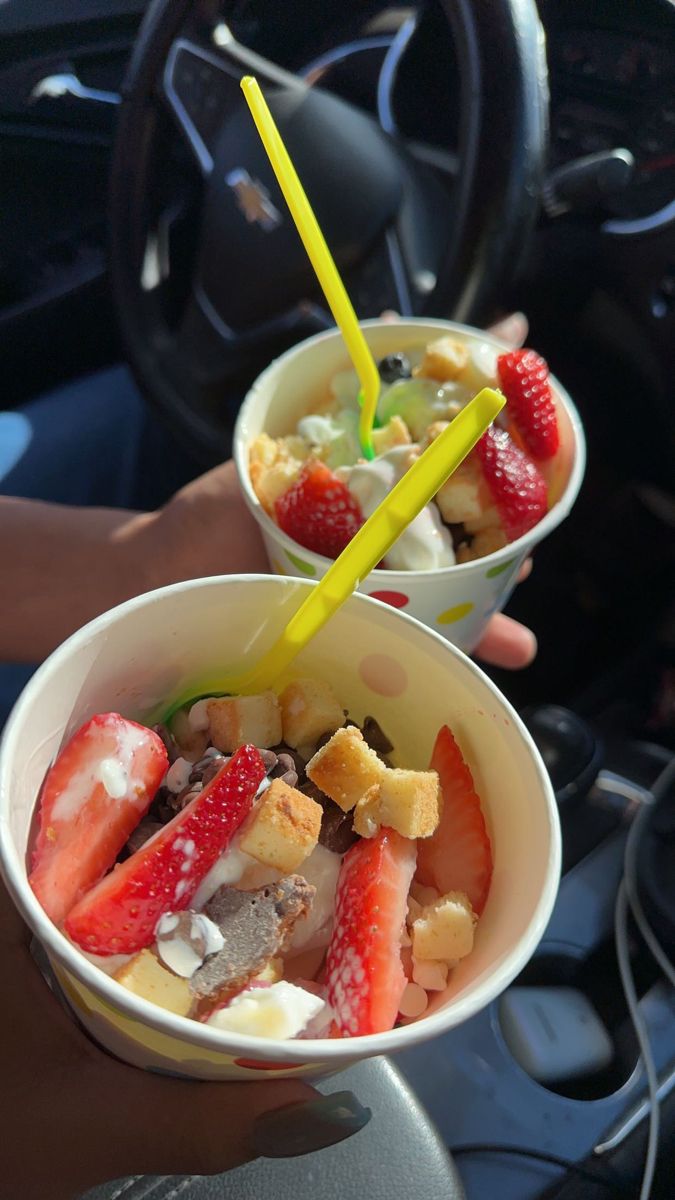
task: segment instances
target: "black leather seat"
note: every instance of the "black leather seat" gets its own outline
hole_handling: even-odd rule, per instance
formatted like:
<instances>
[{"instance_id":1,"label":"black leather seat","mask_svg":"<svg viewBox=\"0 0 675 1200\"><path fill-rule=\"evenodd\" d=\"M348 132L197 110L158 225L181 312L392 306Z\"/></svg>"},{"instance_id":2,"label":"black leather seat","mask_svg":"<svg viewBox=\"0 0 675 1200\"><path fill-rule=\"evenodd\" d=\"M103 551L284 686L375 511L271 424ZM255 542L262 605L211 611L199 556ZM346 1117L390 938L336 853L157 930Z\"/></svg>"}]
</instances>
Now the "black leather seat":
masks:
<instances>
[{"instance_id":1,"label":"black leather seat","mask_svg":"<svg viewBox=\"0 0 675 1200\"><path fill-rule=\"evenodd\" d=\"M318 1085L323 1093L351 1089L374 1114L368 1126L358 1134L337 1146L300 1158L284 1160L259 1160L219 1177L144 1177L116 1181L88 1192L83 1200L186 1200L319 1200L362 1200L365 1193L374 1200L466 1200L459 1174L424 1109L389 1059L381 1058L368 1061Z\"/></svg>"}]
</instances>

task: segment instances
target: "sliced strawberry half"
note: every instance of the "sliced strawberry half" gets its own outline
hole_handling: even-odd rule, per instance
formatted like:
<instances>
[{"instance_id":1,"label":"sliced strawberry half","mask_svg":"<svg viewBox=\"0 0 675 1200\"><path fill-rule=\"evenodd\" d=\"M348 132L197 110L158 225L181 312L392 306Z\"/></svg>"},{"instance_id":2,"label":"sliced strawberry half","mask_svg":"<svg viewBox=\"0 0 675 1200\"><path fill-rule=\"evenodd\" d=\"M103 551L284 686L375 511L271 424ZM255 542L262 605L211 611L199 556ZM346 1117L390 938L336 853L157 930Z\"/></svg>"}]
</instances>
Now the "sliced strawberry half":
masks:
<instances>
[{"instance_id":1,"label":"sliced strawberry half","mask_svg":"<svg viewBox=\"0 0 675 1200\"><path fill-rule=\"evenodd\" d=\"M340 1036L347 1037L378 1033L391 1029L397 1018L400 1000L407 981L401 962L401 934L407 910L407 897L415 868L416 844L390 829L382 829L374 839L361 839L345 855L338 880L333 934L327 951L326 976L329 1003L335 1012L335 1023Z\"/></svg>"},{"instance_id":2,"label":"sliced strawberry half","mask_svg":"<svg viewBox=\"0 0 675 1200\"><path fill-rule=\"evenodd\" d=\"M417 878L422 884L435 887L442 895L452 891L461 891L467 895L476 914L482 913L488 895L493 868L491 847L481 806L470 771L449 728L443 725L436 739L430 766L439 776L443 802L439 826L431 837L419 840Z\"/></svg>"},{"instance_id":3,"label":"sliced strawberry half","mask_svg":"<svg viewBox=\"0 0 675 1200\"><path fill-rule=\"evenodd\" d=\"M152 944L158 919L168 911L179 911L188 907L201 881L223 851L250 810L257 790L266 773L260 753L252 746L243 746L189 805L134 854L110 873L71 910L65 922L65 931L83 950L100 955L132 953Z\"/></svg>"},{"instance_id":4,"label":"sliced strawberry half","mask_svg":"<svg viewBox=\"0 0 675 1200\"><path fill-rule=\"evenodd\" d=\"M475 452L481 465L484 478L497 509L507 537L513 541L528 531L540 521L547 511L547 485L538 468L514 442L506 430L490 427L477 443Z\"/></svg>"},{"instance_id":5,"label":"sliced strawberry half","mask_svg":"<svg viewBox=\"0 0 675 1200\"><path fill-rule=\"evenodd\" d=\"M363 517L359 505L345 484L334 475L323 463L313 460L305 465L295 483L275 501L275 515L280 528L301 545L314 552L333 558L339 555L363 523Z\"/></svg>"},{"instance_id":6,"label":"sliced strawberry half","mask_svg":"<svg viewBox=\"0 0 675 1200\"><path fill-rule=\"evenodd\" d=\"M40 797L39 828L32 856L32 867L29 882L46 913L56 924L60 924L71 908L110 868L130 835L147 811L168 767L167 753L161 740L153 731L126 719L115 712L95 716L76 733L61 752L47 773Z\"/></svg>"},{"instance_id":7,"label":"sliced strawberry half","mask_svg":"<svg viewBox=\"0 0 675 1200\"><path fill-rule=\"evenodd\" d=\"M522 436L528 450L536 459L547 460L553 457L559 448L560 440L557 416L549 381L549 370L546 361L533 350L524 348L512 351L498 357L497 362L500 385L507 399L507 414L514 422Z\"/></svg>"}]
</instances>

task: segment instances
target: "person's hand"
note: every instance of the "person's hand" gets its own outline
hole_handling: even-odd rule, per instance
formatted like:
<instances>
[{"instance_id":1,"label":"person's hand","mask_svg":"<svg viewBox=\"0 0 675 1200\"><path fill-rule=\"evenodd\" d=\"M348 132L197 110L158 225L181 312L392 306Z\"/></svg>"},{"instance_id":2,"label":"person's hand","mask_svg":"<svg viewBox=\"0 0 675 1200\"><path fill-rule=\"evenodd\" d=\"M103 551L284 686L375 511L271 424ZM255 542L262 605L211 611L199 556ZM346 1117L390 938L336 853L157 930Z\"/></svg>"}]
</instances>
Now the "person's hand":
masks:
<instances>
[{"instance_id":1,"label":"person's hand","mask_svg":"<svg viewBox=\"0 0 675 1200\"><path fill-rule=\"evenodd\" d=\"M474 652L475 656L491 665L508 669L521 669L529 665L535 658L537 651L537 642L534 633L524 625L503 613L496 613L490 620L484 635ZM518 575L518 582L524 581L530 574L532 567L532 559L526 559Z\"/></svg>"},{"instance_id":2,"label":"person's hand","mask_svg":"<svg viewBox=\"0 0 675 1200\"><path fill-rule=\"evenodd\" d=\"M263 1154L276 1157L318 1149L346 1138L365 1125L370 1115L349 1092L324 1098L301 1080L245 1083L194 1083L147 1073L111 1058L86 1038L48 988L31 958L28 933L0 881L0 952L4 982L0 994L0 1056L2 1060L3 1194L25 1200L69 1200L97 1184L129 1174L210 1174L222 1172Z\"/></svg>"}]
</instances>

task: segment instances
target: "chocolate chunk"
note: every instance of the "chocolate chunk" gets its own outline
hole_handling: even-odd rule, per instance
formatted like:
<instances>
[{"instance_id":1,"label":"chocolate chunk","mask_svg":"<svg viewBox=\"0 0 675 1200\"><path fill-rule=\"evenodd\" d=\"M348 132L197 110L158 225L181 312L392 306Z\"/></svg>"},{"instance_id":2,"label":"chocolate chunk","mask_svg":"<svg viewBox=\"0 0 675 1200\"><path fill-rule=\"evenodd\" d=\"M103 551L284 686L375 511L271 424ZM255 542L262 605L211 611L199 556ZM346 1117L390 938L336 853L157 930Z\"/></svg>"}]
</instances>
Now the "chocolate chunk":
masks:
<instances>
[{"instance_id":1,"label":"chocolate chunk","mask_svg":"<svg viewBox=\"0 0 675 1200\"><path fill-rule=\"evenodd\" d=\"M371 716L366 716L363 723L362 732L364 739L369 747L383 759L393 751L393 745L381 728L379 724L375 718Z\"/></svg>"},{"instance_id":2,"label":"chocolate chunk","mask_svg":"<svg viewBox=\"0 0 675 1200\"><path fill-rule=\"evenodd\" d=\"M278 759L277 754L274 750L263 748L259 750L267 774L270 775L276 767Z\"/></svg>"},{"instance_id":3,"label":"chocolate chunk","mask_svg":"<svg viewBox=\"0 0 675 1200\"><path fill-rule=\"evenodd\" d=\"M305 795L316 801L324 807L331 802L328 796L311 780L305 779L299 787L299 790Z\"/></svg>"},{"instance_id":4,"label":"chocolate chunk","mask_svg":"<svg viewBox=\"0 0 675 1200\"><path fill-rule=\"evenodd\" d=\"M176 741L167 726L163 724L158 724L153 727L153 731L160 737L167 751L168 757L171 764L179 757L181 753Z\"/></svg>"},{"instance_id":5,"label":"chocolate chunk","mask_svg":"<svg viewBox=\"0 0 675 1200\"><path fill-rule=\"evenodd\" d=\"M151 819L155 820L163 825L172 819L176 814L172 804L176 799L175 794L171 793L167 787L160 787L156 794L148 814Z\"/></svg>"},{"instance_id":6,"label":"chocolate chunk","mask_svg":"<svg viewBox=\"0 0 675 1200\"><path fill-rule=\"evenodd\" d=\"M229 756L225 756L214 748L210 747L200 759L194 764L189 779L190 786L200 782L202 786L206 786L229 760Z\"/></svg>"},{"instance_id":7,"label":"chocolate chunk","mask_svg":"<svg viewBox=\"0 0 675 1200\"><path fill-rule=\"evenodd\" d=\"M273 750L277 757L285 756L291 760L295 771L299 779L304 779L305 760L303 756L296 750L283 742L273 748Z\"/></svg>"},{"instance_id":8,"label":"chocolate chunk","mask_svg":"<svg viewBox=\"0 0 675 1200\"><path fill-rule=\"evenodd\" d=\"M178 795L170 795L168 802L169 806L172 810L174 815L182 812L185 807L192 802L201 791L203 787L202 782L189 782Z\"/></svg>"},{"instance_id":9,"label":"chocolate chunk","mask_svg":"<svg viewBox=\"0 0 675 1200\"><path fill-rule=\"evenodd\" d=\"M229 757L219 756L213 756L203 772L201 779L202 788L210 783L229 760ZM193 782L191 776L191 784Z\"/></svg>"},{"instance_id":10,"label":"chocolate chunk","mask_svg":"<svg viewBox=\"0 0 675 1200\"><path fill-rule=\"evenodd\" d=\"M314 753L318 752L321 749L330 741L333 735L332 733L326 732L318 739L314 748Z\"/></svg>"},{"instance_id":11,"label":"chocolate chunk","mask_svg":"<svg viewBox=\"0 0 675 1200\"><path fill-rule=\"evenodd\" d=\"M291 875L273 884L248 892L227 886L220 888L205 907L204 914L218 925L225 940L224 948L209 959L190 979L190 987L195 997L196 1015L201 1015L214 1009L244 987L274 957L284 951L298 919L308 913L315 894L315 888L298 875Z\"/></svg>"},{"instance_id":12,"label":"chocolate chunk","mask_svg":"<svg viewBox=\"0 0 675 1200\"><path fill-rule=\"evenodd\" d=\"M311 781L307 780L299 790L322 806L323 812L319 837L319 843L327 849L341 855L345 853L354 842L358 840L359 835L354 832L352 825L352 813L346 813L336 804Z\"/></svg>"},{"instance_id":13,"label":"chocolate chunk","mask_svg":"<svg viewBox=\"0 0 675 1200\"><path fill-rule=\"evenodd\" d=\"M299 778L298 773L295 768L295 761L288 752L282 752L279 755L274 769L269 773L271 779L279 779L289 787L296 787Z\"/></svg>"},{"instance_id":14,"label":"chocolate chunk","mask_svg":"<svg viewBox=\"0 0 675 1200\"><path fill-rule=\"evenodd\" d=\"M146 816L132 832L126 844L126 848L129 854L133 854L138 850L156 833L163 827L163 823Z\"/></svg>"},{"instance_id":15,"label":"chocolate chunk","mask_svg":"<svg viewBox=\"0 0 675 1200\"><path fill-rule=\"evenodd\" d=\"M343 812L332 800L327 799L324 809L319 836L319 843L327 849L342 856L359 839L359 835L354 831L352 823L352 814Z\"/></svg>"}]
</instances>

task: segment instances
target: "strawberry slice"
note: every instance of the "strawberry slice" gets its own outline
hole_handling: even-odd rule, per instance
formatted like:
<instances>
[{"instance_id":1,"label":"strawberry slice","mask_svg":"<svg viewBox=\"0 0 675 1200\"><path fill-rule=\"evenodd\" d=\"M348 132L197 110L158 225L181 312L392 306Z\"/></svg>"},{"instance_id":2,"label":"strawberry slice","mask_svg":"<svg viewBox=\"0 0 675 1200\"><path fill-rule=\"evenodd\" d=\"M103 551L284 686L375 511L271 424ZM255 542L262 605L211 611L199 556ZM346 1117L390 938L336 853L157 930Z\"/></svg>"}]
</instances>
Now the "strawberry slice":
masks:
<instances>
[{"instance_id":1,"label":"strawberry slice","mask_svg":"<svg viewBox=\"0 0 675 1200\"><path fill-rule=\"evenodd\" d=\"M28 880L46 913L56 924L60 924L69 911L112 865L131 833L145 814L169 765L166 750L161 740L153 731L126 719L115 712L95 716L76 733L60 753L46 775L41 794L39 816L40 824L32 856L32 870Z\"/></svg>"},{"instance_id":2,"label":"strawberry slice","mask_svg":"<svg viewBox=\"0 0 675 1200\"><path fill-rule=\"evenodd\" d=\"M430 766L439 776L443 800L441 819L433 836L419 841L417 878L422 884L435 887L442 895L454 890L467 894L475 914L480 915L487 899L492 873L491 847L480 803L470 771L449 728L443 725L436 739Z\"/></svg>"},{"instance_id":3,"label":"strawberry slice","mask_svg":"<svg viewBox=\"0 0 675 1200\"><path fill-rule=\"evenodd\" d=\"M190 804L134 854L110 873L71 910L65 922L65 931L83 950L102 955L134 952L152 944L158 919L168 911L176 912L188 907L201 881L223 851L250 810L257 790L265 775L265 767L259 752L252 746L241 747Z\"/></svg>"},{"instance_id":4,"label":"strawberry slice","mask_svg":"<svg viewBox=\"0 0 675 1200\"><path fill-rule=\"evenodd\" d=\"M560 440L556 411L549 382L549 370L546 361L532 349L518 349L497 357L497 362L500 385L507 399L507 414L511 417L522 436L528 450L536 459L545 460L552 458L559 448Z\"/></svg>"},{"instance_id":5,"label":"strawberry slice","mask_svg":"<svg viewBox=\"0 0 675 1200\"><path fill-rule=\"evenodd\" d=\"M333 558L339 555L363 523L363 517L359 506L346 485L333 474L323 463L313 460L305 465L295 483L275 501L275 515L280 528L301 545L314 552Z\"/></svg>"},{"instance_id":6,"label":"strawberry slice","mask_svg":"<svg viewBox=\"0 0 675 1200\"><path fill-rule=\"evenodd\" d=\"M506 430L490 427L477 443L475 452L481 465L484 478L498 511L503 526L509 541L513 541L528 531L540 521L547 511L547 486L544 478L536 466L513 441Z\"/></svg>"},{"instance_id":7,"label":"strawberry slice","mask_svg":"<svg viewBox=\"0 0 675 1200\"><path fill-rule=\"evenodd\" d=\"M329 1003L334 1010L338 1036L349 1037L382 1032L392 1028L397 1018L400 1000L407 981L402 967L400 939L407 908L408 892L415 868L416 844L390 829L382 829L374 839L360 839L345 855L338 880L333 934L327 951L326 976Z\"/></svg>"}]
</instances>

